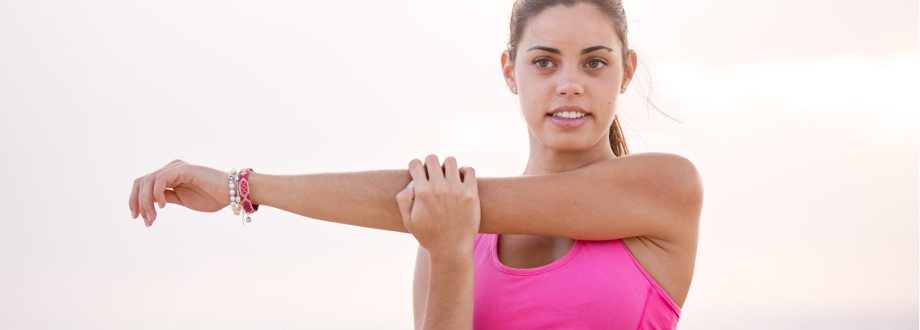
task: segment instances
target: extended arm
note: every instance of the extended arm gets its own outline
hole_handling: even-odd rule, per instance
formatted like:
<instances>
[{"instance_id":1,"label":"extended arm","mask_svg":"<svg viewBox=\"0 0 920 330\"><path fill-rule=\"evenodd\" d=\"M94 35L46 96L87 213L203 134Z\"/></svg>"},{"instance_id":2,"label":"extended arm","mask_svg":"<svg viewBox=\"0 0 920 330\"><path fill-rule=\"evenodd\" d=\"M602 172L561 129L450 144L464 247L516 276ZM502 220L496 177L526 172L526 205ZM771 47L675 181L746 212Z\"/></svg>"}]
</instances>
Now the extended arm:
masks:
<instances>
[{"instance_id":1,"label":"extended arm","mask_svg":"<svg viewBox=\"0 0 920 330\"><path fill-rule=\"evenodd\" d=\"M626 156L600 162L575 170L557 174L500 178L478 178L481 209L480 233L541 235L586 240L606 240L637 236L648 236L667 240L689 226L695 226L691 220L698 220L702 201L702 188L696 168L684 157L668 154L649 153ZM275 207L311 218L365 227L408 233L403 224L394 196L412 180L408 170L382 170L376 171L295 175L280 175L250 174L250 189L254 203Z\"/></svg>"},{"instance_id":2,"label":"extended arm","mask_svg":"<svg viewBox=\"0 0 920 330\"><path fill-rule=\"evenodd\" d=\"M395 197L412 179L408 170L379 170L375 171L289 175L269 175L256 172L250 174L250 192L253 203L277 208L311 218L351 225L408 233L402 222L401 216Z\"/></svg>"}]
</instances>

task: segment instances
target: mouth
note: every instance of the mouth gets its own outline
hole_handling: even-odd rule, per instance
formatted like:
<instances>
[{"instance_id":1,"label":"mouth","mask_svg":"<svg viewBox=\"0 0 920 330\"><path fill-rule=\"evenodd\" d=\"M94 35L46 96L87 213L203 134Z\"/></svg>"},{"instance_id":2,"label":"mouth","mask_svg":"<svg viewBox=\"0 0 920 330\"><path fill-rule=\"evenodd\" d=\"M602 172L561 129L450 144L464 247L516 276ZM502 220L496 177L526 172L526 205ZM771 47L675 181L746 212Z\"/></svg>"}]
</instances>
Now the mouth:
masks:
<instances>
[{"instance_id":1,"label":"mouth","mask_svg":"<svg viewBox=\"0 0 920 330\"><path fill-rule=\"evenodd\" d=\"M574 120L584 118L590 116L590 114L582 113L562 112L564 113L551 114L547 114L546 116L551 118L565 120Z\"/></svg>"},{"instance_id":2,"label":"mouth","mask_svg":"<svg viewBox=\"0 0 920 330\"><path fill-rule=\"evenodd\" d=\"M578 106L561 106L551 110L546 116L549 117L549 121L561 128L576 128L585 124L591 116L589 112Z\"/></svg>"},{"instance_id":3,"label":"mouth","mask_svg":"<svg viewBox=\"0 0 920 330\"><path fill-rule=\"evenodd\" d=\"M574 120L586 117L591 115L588 111L580 107L572 105L565 105L553 109L546 115L555 119L568 120Z\"/></svg>"}]
</instances>

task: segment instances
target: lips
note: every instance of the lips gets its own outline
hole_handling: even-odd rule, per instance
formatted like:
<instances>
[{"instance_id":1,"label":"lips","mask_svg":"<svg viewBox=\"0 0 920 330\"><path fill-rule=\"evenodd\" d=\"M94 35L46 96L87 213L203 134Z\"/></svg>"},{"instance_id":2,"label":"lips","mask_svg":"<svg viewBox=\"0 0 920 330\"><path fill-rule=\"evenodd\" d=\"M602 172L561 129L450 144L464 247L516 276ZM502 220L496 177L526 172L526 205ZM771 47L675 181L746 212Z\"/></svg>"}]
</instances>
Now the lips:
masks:
<instances>
[{"instance_id":1,"label":"lips","mask_svg":"<svg viewBox=\"0 0 920 330\"><path fill-rule=\"evenodd\" d=\"M547 114L549 121L559 128L568 129L573 129L584 125L592 115L588 111L580 107L572 105L564 105L553 109ZM583 117L574 118L569 118L559 117L563 114L570 117L574 114L583 114ZM558 113L560 116L553 116Z\"/></svg>"}]
</instances>

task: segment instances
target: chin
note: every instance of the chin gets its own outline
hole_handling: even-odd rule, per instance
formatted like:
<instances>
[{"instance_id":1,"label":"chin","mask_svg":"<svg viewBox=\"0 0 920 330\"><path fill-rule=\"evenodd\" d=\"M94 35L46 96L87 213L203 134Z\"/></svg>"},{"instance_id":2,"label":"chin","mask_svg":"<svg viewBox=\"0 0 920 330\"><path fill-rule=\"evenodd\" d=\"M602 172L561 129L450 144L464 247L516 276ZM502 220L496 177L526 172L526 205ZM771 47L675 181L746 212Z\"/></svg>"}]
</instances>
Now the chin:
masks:
<instances>
[{"instance_id":1,"label":"chin","mask_svg":"<svg viewBox=\"0 0 920 330\"><path fill-rule=\"evenodd\" d=\"M548 148L558 152L575 152L587 150L591 147L591 143L584 137L573 138L569 137L555 137L543 144Z\"/></svg>"}]
</instances>

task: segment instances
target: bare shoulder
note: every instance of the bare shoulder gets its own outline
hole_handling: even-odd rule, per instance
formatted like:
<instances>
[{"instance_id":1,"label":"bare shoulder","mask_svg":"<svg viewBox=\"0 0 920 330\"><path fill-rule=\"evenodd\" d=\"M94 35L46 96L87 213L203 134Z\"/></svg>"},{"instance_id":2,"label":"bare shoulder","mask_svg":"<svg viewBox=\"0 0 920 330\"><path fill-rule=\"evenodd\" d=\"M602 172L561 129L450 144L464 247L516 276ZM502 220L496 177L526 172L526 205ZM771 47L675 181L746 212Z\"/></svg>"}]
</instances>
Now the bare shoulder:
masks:
<instances>
[{"instance_id":1,"label":"bare shoulder","mask_svg":"<svg viewBox=\"0 0 920 330\"><path fill-rule=\"evenodd\" d=\"M656 188L669 197L679 197L690 206L702 203L703 190L701 177L695 165L688 159L680 155L668 153L649 152L628 155L605 161L607 167L612 171L611 175L624 176L630 180L638 180Z\"/></svg>"},{"instance_id":2,"label":"bare shoulder","mask_svg":"<svg viewBox=\"0 0 920 330\"><path fill-rule=\"evenodd\" d=\"M680 155L668 153L650 152L644 153L632 154L605 161L609 163L615 163L622 162L627 164L631 168L643 171L650 176L674 180L679 179L683 181L699 181L699 174L694 164L688 159Z\"/></svg>"},{"instance_id":3,"label":"bare shoulder","mask_svg":"<svg viewBox=\"0 0 920 330\"><path fill-rule=\"evenodd\" d=\"M612 176L616 177L618 182L632 186L641 186L644 191L659 201L655 204L670 211L666 221L672 224L679 223L690 225L696 225L700 220L703 198L703 188L702 179L695 165L687 158L677 154L649 152L628 155L605 161L602 166L606 166L605 172ZM678 228L683 226L677 226L678 232L684 232Z\"/></svg>"},{"instance_id":4,"label":"bare shoulder","mask_svg":"<svg viewBox=\"0 0 920 330\"><path fill-rule=\"evenodd\" d=\"M622 241L641 265L666 292L679 307L683 307L693 276L699 237L699 228L703 197L702 179L695 165L688 159L679 155L667 153L641 153L621 157L609 161L611 170L618 168L622 171L626 171L637 180L654 187L659 193L655 194L657 208L670 210L658 216L665 222L660 236L646 235L626 238ZM621 162L620 167L614 166L615 162Z\"/></svg>"}]
</instances>

